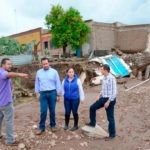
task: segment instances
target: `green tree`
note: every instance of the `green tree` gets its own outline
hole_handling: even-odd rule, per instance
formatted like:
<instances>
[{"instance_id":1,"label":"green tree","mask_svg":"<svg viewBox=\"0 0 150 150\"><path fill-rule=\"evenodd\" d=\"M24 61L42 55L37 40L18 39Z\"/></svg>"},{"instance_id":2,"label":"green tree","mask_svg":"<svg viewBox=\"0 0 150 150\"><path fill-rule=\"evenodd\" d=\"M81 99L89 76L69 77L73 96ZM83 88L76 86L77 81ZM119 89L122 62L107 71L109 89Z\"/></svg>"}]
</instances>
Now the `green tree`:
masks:
<instances>
[{"instance_id":1,"label":"green tree","mask_svg":"<svg viewBox=\"0 0 150 150\"><path fill-rule=\"evenodd\" d=\"M15 40L8 37L1 37L0 40L0 55L16 55L24 53L26 50L27 52L27 46L23 44L21 44Z\"/></svg>"},{"instance_id":2,"label":"green tree","mask_svg":"<svg viewBox=\"0 0 150 150\"><path fill-rule=\"evenodd\" d=\"M55 47L62 47L64 55L66 54L66 47L69 46L73 49L71 50L75 50L80 47L84 43L88 40L88 35L90 32L90 27L83 21L79 11L71 7L67 10L66 11L59 5L55 5L57 6L53 6L50 12L46 15L45 20L46 20L46 24L52 34L52 42Z\"/></svg>"}]
</instances>

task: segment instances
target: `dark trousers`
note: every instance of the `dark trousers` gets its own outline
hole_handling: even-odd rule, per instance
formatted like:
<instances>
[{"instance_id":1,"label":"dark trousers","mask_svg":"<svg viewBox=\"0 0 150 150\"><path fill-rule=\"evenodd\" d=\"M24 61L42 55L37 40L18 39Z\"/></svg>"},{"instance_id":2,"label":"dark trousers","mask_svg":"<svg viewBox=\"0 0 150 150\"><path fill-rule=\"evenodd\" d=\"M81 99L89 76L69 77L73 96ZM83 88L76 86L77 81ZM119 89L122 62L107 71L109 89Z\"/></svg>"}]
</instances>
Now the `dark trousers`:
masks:
<instances>
[{"instance_id":1,"label":"dark trousers","mask_svg":"<svg viewBox=\"0 0 150 150\"><path fill-rule=\"evenodd\" d=\"M49 109L50 125L51 127L55 127L56 123L55 122L55 115L56 101L57 95L56 90L51 90L53 91L48 91L40 92L40 118L39 129L41 130L45 130L45 125L47 114L47 110Z\"/></svg>"},{"instance_id":2,"label":"dark trousers","mask_svg":"<svg viewBox=\"0 0 150 150\"><path fill-rule=\"evenodd\" d=\"M78 109L80 102L80 100L78 99L74 100L70 100L64 99L65 114L65 123L68 127L71 112L72 112L74 119L74 126L78 126L78 121L79 117L78 114Z\"/></svg>"},{"instance_id":3,"label":"dark trousers","mask_svg":"<svg viewBox=\"0 0 150 150\"><path fill-rule=\"evenodd\" d=\"M115 100L110 102L109 106L106 110L105 108L107 116L108 123L109 121L108 128L109 136L114 137L116 133L115 126L114 110L115 102L116 104L116 98ZM108 98L105 98L101 97L100 99L95 102L95 103L90 106L90 122L91 126L95 126L96 124L96 110L101 108L105 106L104 105L108 100Z\"/></svg>"}]
</instances>

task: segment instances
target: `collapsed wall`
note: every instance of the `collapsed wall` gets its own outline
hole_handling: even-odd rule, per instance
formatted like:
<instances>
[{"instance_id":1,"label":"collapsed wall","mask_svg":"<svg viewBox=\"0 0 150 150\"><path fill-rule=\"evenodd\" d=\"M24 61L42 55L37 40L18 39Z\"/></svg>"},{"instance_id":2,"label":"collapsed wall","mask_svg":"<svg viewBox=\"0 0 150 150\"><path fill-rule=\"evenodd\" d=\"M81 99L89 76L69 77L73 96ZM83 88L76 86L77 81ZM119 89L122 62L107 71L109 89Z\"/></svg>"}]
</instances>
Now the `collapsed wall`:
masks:
<instances>
[{"instance_id":1,"label":"collapsed wall","mask_svg":"<svg viewBox=\"0 0 150 150\"><path fill-rule=\"evenodd\" d=\"M120 27L118 31L117 32L117 44L116 44L118 48L122 51L126 53L130 53L143 52L145 50L146 46L148 31L149 26L145 26L147 27L140 25L142 26L138 25L135 25L137 26L126 26Z\"/></svg>"},{"instance_id":2,"label":"collapsed wall","mask_svg":"<svg viewBox=\"0 0 150 150\"><path fill-rule=\"evenodd\" d=\"M91 32L89 40L89 43L88 43L91 50L92 51L99 51L99 53L102 53L102 51L109 51L112 49L117 48L126 53L129 53L142 52L146 49L146 51L150 51L149 48L147 50L146 48L149 47L150 39L150 24L132 25L126 25L122 24L120 25L113 23L101 23L95 22L91 21L93 22L88 23L91 28ZM83 52L84 51L88 49L83 48ZM96 55L99 56L103 56L101 55Z\"/></svg>"},{"instance_id":3,"label":"collapsed wall","mask_svg":"<svg viewBox=\"0 0 150 150\"><path fill-rule=\"evenodd\" d=\"M150 53L150 31L147 36L147 40L145 52L146 52Z\"/></svg>"}]
</instances>

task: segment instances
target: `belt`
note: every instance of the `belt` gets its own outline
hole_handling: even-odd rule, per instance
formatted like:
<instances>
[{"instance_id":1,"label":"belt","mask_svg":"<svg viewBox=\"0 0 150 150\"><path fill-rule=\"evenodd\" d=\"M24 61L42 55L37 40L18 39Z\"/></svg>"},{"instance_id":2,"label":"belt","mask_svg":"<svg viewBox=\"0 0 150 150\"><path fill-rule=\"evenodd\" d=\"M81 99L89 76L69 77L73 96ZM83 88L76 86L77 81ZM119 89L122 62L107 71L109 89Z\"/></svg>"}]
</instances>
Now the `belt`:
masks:
<instances>
[{"instance_id":1,"label":"belt","mask_svg":"<svg viewBox=\"0 0 150 150\"><path fill-rule=\"evenodd\" d=\"M104 98L108 98L110 97L105 97L101 96Z\"/></svg>"},{"instance_id":2,"label":"belt","mask_svg":"<svg viewBox=\"0 0 150 150\"><path fill-rule=\"evenodd\" d=\"M40 91L40 93L47 93L52 92L57 90L56 89L52 90Z\"/></svg>"}]
</instances>

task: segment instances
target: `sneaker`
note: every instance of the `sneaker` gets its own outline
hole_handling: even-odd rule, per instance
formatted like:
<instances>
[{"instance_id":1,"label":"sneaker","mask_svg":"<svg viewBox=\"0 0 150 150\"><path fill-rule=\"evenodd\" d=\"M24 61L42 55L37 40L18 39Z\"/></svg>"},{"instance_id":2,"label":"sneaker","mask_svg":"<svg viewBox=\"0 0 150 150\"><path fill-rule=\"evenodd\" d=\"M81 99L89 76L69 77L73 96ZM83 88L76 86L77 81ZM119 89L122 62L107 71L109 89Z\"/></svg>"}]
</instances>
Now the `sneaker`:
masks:
<instances>
[{"instance_id":1,"label":"sneaker","mask_svg":"<svg viewBox=\"0 0 150 150\"><path fill-rule=\"evenodd\" d=\"M3 137L3 135L0 135L0 139L4 138Z\"/></svg>"},{"instance_id":2,"label":"sneaker","mask_svg":"<svg viewBox=\"0 0 150 150\"><path fill-rule=\"evenodd\" d=\"M69 128L66 124L64 127L64 130L68 130Z\"/></svg>"},{"instance_id":3,"label":"sneaker","mask_svg":"<svg viewBox=\"0 0 150 150\"><path fill-rule=\"evenodd\" d=\"M6 143L6 146L18 146L19 142L20 141L15 141L12 143Z\"/></svg>"},{"instance_id":4,"label":"sneaker","mask_svg":"<svg viewBox=\"0 0 150 150\"><path fill-rule=\"evenodd\" d=\"M44 133L46 131L44 130L38 130L36 133L36 135L40 135Z\"/></svg>"},{"instance_id":5,"label":"sneaker","mask_svg":"<svg viewBox=\"0 0 150 150\"><path fill-rule=\"evenodd\" d=\"M91 125L91 123L87 123L84 125L91 127L96 127L93 125Z\"/></svg>"},{"instance_id":6,"label":"sneaker","mask_svg":"<svg viewBox=\"0 0 150 150\"><path fill-rule=\"evenodd\" d=\"M74 131L78 129L78 126L75 126L71 128L70 131Z\"/></svg>"},{"instance_id":7,"label":"sneaker","mask_svg":"<svg viewBox=\"0 0 150 150\"><path fill-rule=\"evenodd\" d=\"M56 127L51 127L51 131L53 132L57 132L58 130L58 128Z\"/></svg>"}]
</instances>

